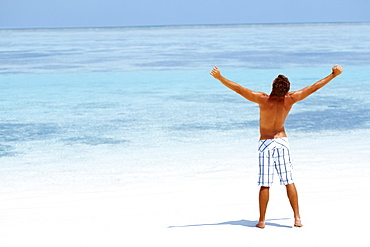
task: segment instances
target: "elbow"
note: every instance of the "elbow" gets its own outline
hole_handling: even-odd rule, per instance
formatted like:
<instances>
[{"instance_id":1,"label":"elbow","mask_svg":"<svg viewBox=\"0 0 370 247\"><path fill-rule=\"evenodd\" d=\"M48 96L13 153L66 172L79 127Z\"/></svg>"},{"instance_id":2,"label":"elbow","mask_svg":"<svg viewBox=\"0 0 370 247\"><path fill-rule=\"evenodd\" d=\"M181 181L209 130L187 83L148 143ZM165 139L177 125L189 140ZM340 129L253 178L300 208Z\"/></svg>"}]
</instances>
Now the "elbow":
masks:
<instances>
[{"instance_id":1,"label":"elbow","mask_svg":"<svg viewBox=\"0 0 370 247\"><path fill-rule=\"evenodd\" d=\"M239 84L237 87L236 85L233 89L233 91L237 93L238 94L243 95L243 90L241 89L243 89Z\"/></svg>"},{"instance_id":2,"label":"elbow","mask_svg":"<svg viewBox=\"0 0 370 247\"><path fill-rule=\"evenodd\" d=\"M242 90L241 92L240 88L235 88L233 91L238 94L242 95Z\"/></svg>"},{"instance_id":3,"label":"elbow","mask_svg":"<svg viewBox=\"0 0 370 247\"><path fill-rule=\"evenodd\" d=\"M314 93L320 89L318 88L314 88L311 93L311 94Z\"/></svg>"}]
</instances>

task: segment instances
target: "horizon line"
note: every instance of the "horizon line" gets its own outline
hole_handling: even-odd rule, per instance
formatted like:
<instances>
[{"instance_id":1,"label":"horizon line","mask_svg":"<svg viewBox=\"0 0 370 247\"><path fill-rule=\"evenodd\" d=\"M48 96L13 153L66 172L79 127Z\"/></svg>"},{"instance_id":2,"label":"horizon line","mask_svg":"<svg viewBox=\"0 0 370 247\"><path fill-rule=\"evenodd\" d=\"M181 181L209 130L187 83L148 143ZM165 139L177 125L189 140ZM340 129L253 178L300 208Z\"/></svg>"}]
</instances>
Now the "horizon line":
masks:
<instances>
[{"instance_id":1,"label":"horizon line","mask_svg":"<svg viewBox=\"0 0 370 247\"><path fill-rule=\"evenodd\" d=\"M273 26L296 25L322 25L351 24L370 24L370 22L283 22L279 23L238 23L220 24L222 23L216 24L173 24L151 25L141 25L119 26L94 26L58 27L30 27L24 28L18 27L16 28L12 27L6 28L8 27L0 27L0 31L12 31L43 30L47 31L48 30L77 30L100 29L134 29L157 28L178 28L201 27L218 27L241 26Z\"/></svg>"}]
</instances>

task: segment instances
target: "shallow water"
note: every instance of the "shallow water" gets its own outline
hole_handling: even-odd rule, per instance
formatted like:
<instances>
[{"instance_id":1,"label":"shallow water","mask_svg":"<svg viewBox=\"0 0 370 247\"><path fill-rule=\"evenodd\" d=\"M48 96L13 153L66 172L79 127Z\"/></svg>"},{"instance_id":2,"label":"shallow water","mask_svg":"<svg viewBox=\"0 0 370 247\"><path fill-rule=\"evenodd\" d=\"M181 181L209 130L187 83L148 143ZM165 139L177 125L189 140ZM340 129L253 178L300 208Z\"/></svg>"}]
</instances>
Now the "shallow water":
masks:
<instances>
[{"instance_id":1,"label":"shallow water","mask_svg":"<svg viewBox=\"0 0 370 247\"><path fill-rule=\"evenodd\" d=\"M17 174L22 179L48 185L55 183L63 187L63 180L78 182L79 175L86 174L92 184L97 178L107 181L129 180L128 175L139 174L144 171L139 164L146 168L171 162L176 166L172 158L165 158L168 151L182 159L193 156L190 160L202 159L202 152L194 152L194 146L213 152L211 146L230 145L245 145L244 140L258 140L258 107L232 92L211 77L208 72L217 64L224 76L254 90L269 93L272 80L279 74L285 74L292 82L291 90L297 90L313 83L329 74L334 63L344 66L344 73L318 92L294 106L286 124L288 135L297 138L309 135L321 135L342 136L352 131L362 131L369 134L370 122L369 92L368 87L370 52L370 24L294 24L288 25L258 25L125 28L108 29L0 30L0 105L1 109L0 132L0 155L3 183L7 183ZM49 178L38 179L44 174ZM207 164L205 170L213 170Z\"/></svg>"}]
</instances>

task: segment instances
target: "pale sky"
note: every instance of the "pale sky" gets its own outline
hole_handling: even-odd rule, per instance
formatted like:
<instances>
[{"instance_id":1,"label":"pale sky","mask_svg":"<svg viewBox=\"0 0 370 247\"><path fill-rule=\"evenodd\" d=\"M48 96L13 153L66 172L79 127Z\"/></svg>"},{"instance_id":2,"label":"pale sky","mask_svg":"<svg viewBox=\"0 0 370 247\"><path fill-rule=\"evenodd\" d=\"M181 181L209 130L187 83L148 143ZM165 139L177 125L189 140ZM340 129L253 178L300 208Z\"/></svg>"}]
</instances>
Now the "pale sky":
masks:
<instances>
[{"instance_id":1,"label":"pale sky","mask_svg":"<svg viewBox=\"0 0 370 247\"><path fill-rule=\"evenodd\" d=\"M205 24L269 23L291 23L314 22L370 22L370 0L222 0L102 0L0 0L0 28L46 28L69 27L98 27L123 26L170 25Z\"/></svg>"}]
</instances>

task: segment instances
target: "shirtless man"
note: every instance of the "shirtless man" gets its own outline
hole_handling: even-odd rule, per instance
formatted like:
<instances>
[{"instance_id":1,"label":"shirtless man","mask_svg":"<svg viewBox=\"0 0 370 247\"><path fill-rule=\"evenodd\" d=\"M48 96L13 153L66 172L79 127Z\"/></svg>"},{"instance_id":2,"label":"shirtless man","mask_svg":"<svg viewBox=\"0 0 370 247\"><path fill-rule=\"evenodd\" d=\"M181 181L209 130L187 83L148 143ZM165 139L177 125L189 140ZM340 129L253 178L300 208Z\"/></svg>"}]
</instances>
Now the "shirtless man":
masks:
<instances>
[{"instance_id":1,"label":"shirtless man","mask_svg":"<svg viewBox=\"0 0 370 247\"><path fill-rule=\"evenodd\" d=\"M227 87L239 94L248 100L258 104L260 109L260 129L259 152L259 179L258 184L261 186L259 194L259 206L260 216L259 221L256 227L265 228L265 217L267 206L269 199L269 189L272 183L274 172L274 168L278 174L280 179L280 183L286 186L287 193L294 215L294 226L299 227L303 226L300 219L297 190L293 181L292 170L293 170L290 155L289 145L286 133L284 127L285 121L292 107L295 103L304 99L324 86L337 76L341 74L343 70L341 66L335 65L332 69L332 73L326 77L309 86L297 91L289 92L290 86L289 80L285 76L280 75L273 81L271 95L261 92L256 92L242 86L223 77L216 66L210 73L215 79L217 79Z\"/></svg>"}]
</instances>

